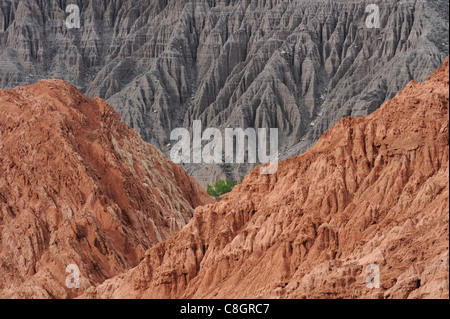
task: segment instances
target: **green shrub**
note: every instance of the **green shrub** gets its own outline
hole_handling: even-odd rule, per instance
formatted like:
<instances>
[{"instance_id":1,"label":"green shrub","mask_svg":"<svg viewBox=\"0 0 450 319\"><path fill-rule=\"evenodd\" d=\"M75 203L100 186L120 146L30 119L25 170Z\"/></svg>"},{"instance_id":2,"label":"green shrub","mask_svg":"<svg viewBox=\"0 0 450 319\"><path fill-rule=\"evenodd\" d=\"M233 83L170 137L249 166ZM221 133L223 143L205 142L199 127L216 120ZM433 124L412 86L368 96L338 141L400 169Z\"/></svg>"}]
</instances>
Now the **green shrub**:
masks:
<instances>
[{"instance_id":1,"label":"green shrub","mask_svg":"<svg viewBox=\"0 0 450 319\"><path fill-rule=\"evenodd\" d=\"M215 197L220 197L227 193L231 192L235 185L237 184L232 181L228 179L226 181L222 180L217 181L214 185L214 187L208 184L207 191L208 194Z\"/></svg>"}]
</instances>

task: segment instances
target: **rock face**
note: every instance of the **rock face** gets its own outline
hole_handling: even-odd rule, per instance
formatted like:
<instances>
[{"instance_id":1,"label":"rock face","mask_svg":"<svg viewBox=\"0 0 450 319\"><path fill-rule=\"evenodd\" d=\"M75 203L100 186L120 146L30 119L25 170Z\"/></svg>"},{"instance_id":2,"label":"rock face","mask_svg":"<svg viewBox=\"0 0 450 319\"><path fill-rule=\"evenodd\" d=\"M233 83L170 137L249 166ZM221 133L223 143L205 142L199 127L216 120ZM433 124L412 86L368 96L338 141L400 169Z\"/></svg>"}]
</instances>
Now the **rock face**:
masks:
<instances>
[{"instance_id":1,"label":"rock face","mask_svg":"<svg viewBox=\"0 0 450 319\"><path fill-rule=\"evenodd\" d=\"M102 100L86 98L72 86L60 80L46 80L33 85L8 91L0 90L0 297L39 298L60 298L75 297L89 287L136 266L144 256L145 251L185 225L192 217L194 207L211 202L211 198L202 189L181 167L167 161L160 151L141 140L138 134L120 121L120 115ZM82 279L80 289L67 289L65 282L67 276L66 265L77 264Z\"/></svg>"},{"instance_id":2,"label":"rock face","mask_svg":"<svg viewBox=\"0 0 450 319\"><path fill-rule=\"evenodd\" d=\"M90 97L98 96L107 100L143 138L169 154L170 132L177 127L191 128L194 120L202 120L203 127L280 128L280 152L283 158L298 155L313 145L322 134L344 116L367 116L412 80L423 81L448 55L448 38L449 6L446 0L376 1L380 9L380 28L367 28L365 21L371 15L364 10L373 0L320 1L257 1L237 0L202 1L172 0L160 1L104 0L70 1L2 0L0 8L0 87L6 88L33 83L39 78L60 78L76 85ZM225 175L237 181L253 166L240 165L217 167L189 165L185 168L202 183L210 182ZM65 25L66 5L77 2L81 10L81 29L69 29Z\"/></svg>"},{"instance_id":3,"label":"rock face","mask_svg":"<svg viewBox=\"0 0 450 319\"><path fill-rule=\"evenodd\" d=\"M348 298L449 298L449 292L449 89L449 59L423 83L413 82L370 116L362 118L346 118L340 121L303 155L283 161L275 175L262 175L255 168L248 177L219 203L198 208L189 224L166 241L150 249L138 267L105 282L97 288L91 288L83 297L102 298ZM366 284L368 266L380 269L379 288L370 289Z\"/></svg>"}]
</instances>

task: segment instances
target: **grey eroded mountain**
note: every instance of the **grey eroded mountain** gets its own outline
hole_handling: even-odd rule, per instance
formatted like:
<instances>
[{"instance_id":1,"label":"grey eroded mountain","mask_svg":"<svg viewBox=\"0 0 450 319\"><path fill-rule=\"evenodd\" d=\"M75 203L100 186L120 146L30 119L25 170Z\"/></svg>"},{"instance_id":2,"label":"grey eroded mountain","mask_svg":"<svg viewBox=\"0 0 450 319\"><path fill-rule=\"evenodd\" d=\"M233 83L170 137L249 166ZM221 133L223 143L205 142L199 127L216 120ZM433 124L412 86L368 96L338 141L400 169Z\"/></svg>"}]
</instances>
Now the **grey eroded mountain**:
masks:
<instances>
[{"instance_id":1,"label":"grey eroded mountain","mask_svg":"<svg viewBox=\"0 0 450 319\"><path fill-rule=\"evenodd\" d=\"M446 0L369 1L335 0L306 1L230 0L226 1L86 0L0 0L0 87L4 89L32 83L44 78L58 78L71 82L90 97L98 96L106 99L145 140L159 147L167 156L171 151L170 131L178 127L191 128L194 120L201 120L203 127L279 128L280 158L298 155L314 144L320 136L342 117L368 115L393 96L411 80L422 81L448 56L449 5ZM238 181L253 165L190 165L184 167L203 184L225 176ZM81 29L68 29L65 24L67 4L78 4L81 10ZM371 13L364 9L373 2L380 8L380 28L368 28L365 21Z\"/></svg>"}]
</instances>

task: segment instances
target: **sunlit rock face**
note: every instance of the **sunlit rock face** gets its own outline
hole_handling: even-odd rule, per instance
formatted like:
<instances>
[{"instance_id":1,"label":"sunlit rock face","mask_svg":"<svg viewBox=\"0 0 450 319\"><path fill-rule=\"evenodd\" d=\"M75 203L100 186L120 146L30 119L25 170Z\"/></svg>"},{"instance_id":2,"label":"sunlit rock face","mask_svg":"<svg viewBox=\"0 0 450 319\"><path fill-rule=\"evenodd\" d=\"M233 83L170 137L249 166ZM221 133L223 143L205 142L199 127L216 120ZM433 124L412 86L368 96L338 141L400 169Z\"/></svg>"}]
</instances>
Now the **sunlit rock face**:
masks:
<instances>
[{"instance_id":1,"label":"sunlit rock face","mask_svg":"<svg viewBox=\"0 0 450 319\"><path fill-rule=\"evenodd\" d=\"M103 100L86 98L71 85L60 80L45 80L32 85L7 91L0 89L0 298L66 298L79 296L87 287L98 284L135 266L143 259L145 251L181 229L191 219L195 206L213 202L199 184L180 167L168 161L159 150L143 141L137 133L120 120L119 114ZM76 265L79 269L79 289L71 289L66 283L68 265Z\"/></svg>"},{"instance_id":2,"label":"sunlit rock face","mask_svg":"<svg viewBox=\"0 0 450 319\"><path fill-rule=\"evenodd\" d=\"M360 118L349 117L340 121L303 155L282 161L275 175L261 175L257 167L219 203L198 208L189 224L166 241L150 249L139 266L88 290L82 297L91 298L392 298L449 298L449 67L447 58L445 65L439 68L423 83L411 82L399 93L371 115Z\"/></svg>"}]
</instances>

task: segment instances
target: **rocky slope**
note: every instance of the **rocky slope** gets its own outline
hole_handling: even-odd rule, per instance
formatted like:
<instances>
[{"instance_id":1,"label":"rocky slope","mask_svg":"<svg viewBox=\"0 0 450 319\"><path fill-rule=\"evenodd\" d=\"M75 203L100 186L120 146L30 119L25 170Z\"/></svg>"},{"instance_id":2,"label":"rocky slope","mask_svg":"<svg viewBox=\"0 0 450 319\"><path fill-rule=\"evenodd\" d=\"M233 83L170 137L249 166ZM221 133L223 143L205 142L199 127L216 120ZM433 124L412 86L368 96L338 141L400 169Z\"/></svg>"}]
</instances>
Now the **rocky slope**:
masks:
<instances>
[{"instance_id":1,"label":"rocky slope","mask_svg":"<svg viewBox=\"0 0 450 319\"><path fill-rule=\"evenodd\" d=\"M41 78L61 78L76 85L89 96L105 98L143 138L169 154L170 132L177 127L192 127L193 120L202 120L204 127L277 127L280 131L280 151L283 158L300 154L314 144L318 138L342 117L368 115L412 80L422 81L448 56L448 2L444 0L375 1L380 7L380 29L366 28L366 7L372 0L269 1L225 0L213 1L97 0L75 1L0 0L0 87L5 88L32 83ZM187 165L187 169L203 184L224 175L236 180L245 175L252 166L240 165L218 167ZM68 30L65 26L65 9L68 3L78 3L81 9L81 28Z\"/></svg>"},{"instance_id":2,"label":"rocky slope","mask_svg":"<svg viewBox=\"0 0 450 319\"><path fill-rule=\"evenodd\" d=\"M102 100L86 98L72 86L60 80L46 80L33 85L8 91L0 90L0 297L41 298L58 298L75 297L89 287L136 266L144 256L145 251L185 225L190 219L196 206L211 202L211 198L201 188L181 167L167 161L160 151L142 141L138 134L120 121L120 115ZM81 289L66 289L66 266L75 263L81 269Z\"/></svg>"},{"instance_id":3,"label":"rocky slope","mask_svg":"<svg viewBox=\"0 0 450 319\"><path fill-rule=\"evenodd\" d=\"M445 65L433 73L425 83L413 82L373 114L363 118L346 118L340 121L303 155L283 161L275 175L261 175L255 168L246 179L219 203L198 208L189 224L166 241L150 249L139 266L88 291L83 297L96 298L336 298L449 298L449 64L447 59ZM366 288L367 266L373 264L380 268L380 288Z\"/></svg>"}]
</instances>

